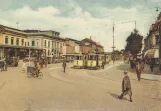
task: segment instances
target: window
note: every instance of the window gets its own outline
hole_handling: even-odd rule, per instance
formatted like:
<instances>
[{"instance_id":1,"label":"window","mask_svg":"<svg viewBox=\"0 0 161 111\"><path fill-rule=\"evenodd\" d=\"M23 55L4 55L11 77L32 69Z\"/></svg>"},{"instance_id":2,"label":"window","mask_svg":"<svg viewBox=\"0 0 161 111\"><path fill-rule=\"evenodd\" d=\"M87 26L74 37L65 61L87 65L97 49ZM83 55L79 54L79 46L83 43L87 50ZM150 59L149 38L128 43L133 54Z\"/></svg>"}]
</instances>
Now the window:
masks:
<instances>
[{"instance_id":1,"label":"window","mask_svg":"<svg viewBox=\"0 0 161 111\"><path fill-rule=\"evenodd\" d=\"M16 41L16 45L19 45L19 38L17 38Z\"/></svg>"},{"instance_id":2,"label":"window","mask_svg":"<svg viewBox=\"0 0 161 111\"><path fill-rule=\"evenodd\" d=\"M14 38L12 36L11 41L11 45L14 45Z\"/></svg>"},{"instance_id":3,"label":"window","mask_svg":"<svg viewBox=\"0 0 161 111\"><path fill-rule=\"evenodd\" d=\"M32 46L35 46L35 41L32 41Z\"/></svg>"},{"instance_id":4,"label":"window","mask_svg":"<svg viewBox=\"0 0 161 111\"><path fill-rule=\"evenodd\" d=\"M8 37L6 35L5 40L5 44L8 44Z\"/></svg>"},{"instance_id":5,"label":"window","mask_svg":"<svg viewBox=\"0 0 161 111\"><path fill-rule=\"evenodd\" d=\"M48 47L50 47L50 41L48 41Z\"/></svg>"},{"instance_id":6,"label":"window","mask_svg":"<svg viewBox=\"0 0 161 111\"><path fill-rule=\"evenodd\" d=\"M46 39L44 42L44 47L46 47Z\"/></svg>"},{"instance_id":7,"label":"window","mask_svg":"<svg viewBox=\"0 0 161 111\"><path fill-rule=\"evenodd\" d=\"M21 40L21 44L23 47L24 43L24 39Z\"/></svg>"},{"instance_id":8,"label":"window","mask_svg":"<svg viewBox=\"0 0 161 111\"><path fill-rule=\"evenodd\" d=\"M26 43L25 41L25 45L26 47Z\"/></svg>"},{"instance_id":9,"label":"window","mask_svg":"<svg viewBox=\"0 0 161 111\"><path fill-rule=\"evenodd\" d=\"M52 41L52 49L54 46L54 41Z\"/></svg>"},{"instance_id":10,"label":"window","mask_svg":"<svg viewBox=\"0 0 161 111\"><path fill-rule=\"evenodd\" d=\"M29 43L28 41L28 45L29 47Z\"/></svg>"}]
</instances>

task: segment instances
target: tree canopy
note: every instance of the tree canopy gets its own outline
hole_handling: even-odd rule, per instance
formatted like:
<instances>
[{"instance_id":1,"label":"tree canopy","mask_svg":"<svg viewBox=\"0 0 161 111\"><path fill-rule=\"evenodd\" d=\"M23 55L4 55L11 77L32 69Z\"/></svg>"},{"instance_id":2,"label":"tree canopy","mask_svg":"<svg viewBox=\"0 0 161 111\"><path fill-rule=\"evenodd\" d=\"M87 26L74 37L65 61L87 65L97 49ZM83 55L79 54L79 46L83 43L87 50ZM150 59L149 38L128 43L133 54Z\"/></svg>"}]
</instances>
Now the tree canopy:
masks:
<instances>
[{"instance_id":1,"label":"tree canopy","mask_svg":"<svg viewBox=\"0 0 161 111\"><path fill-rule=\"evenodd\" d=\"M144 36L140 35L138 30L134 29L133 33L132 31L131 34L127 37L126 42L127 43L125 47L125 51L130 51L131 54L137 54L140 50L141 52L142 47L142 43L143 37Z\"/></svg>"}]
</instances>

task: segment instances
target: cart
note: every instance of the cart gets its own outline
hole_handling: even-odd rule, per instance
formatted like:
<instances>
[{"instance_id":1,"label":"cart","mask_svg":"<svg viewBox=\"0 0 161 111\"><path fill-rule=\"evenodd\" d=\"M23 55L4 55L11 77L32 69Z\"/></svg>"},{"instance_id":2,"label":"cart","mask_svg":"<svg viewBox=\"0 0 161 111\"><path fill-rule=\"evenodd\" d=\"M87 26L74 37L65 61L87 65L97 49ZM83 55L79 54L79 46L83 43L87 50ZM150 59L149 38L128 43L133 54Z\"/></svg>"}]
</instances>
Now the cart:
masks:
<instances>
[{"instance_id":1,"label":"cart","mask_svg":"<svg viewBox=\"0 0 161 111\"><path fill-rule=\"evenodd\" d=\"M33 77L42 77L43 75L43 73L41 72L38 73L38 75L36 75L36 68L32 66L28 66L27 69L27 74L32 76Z\"/></svg>"}]
</instances>

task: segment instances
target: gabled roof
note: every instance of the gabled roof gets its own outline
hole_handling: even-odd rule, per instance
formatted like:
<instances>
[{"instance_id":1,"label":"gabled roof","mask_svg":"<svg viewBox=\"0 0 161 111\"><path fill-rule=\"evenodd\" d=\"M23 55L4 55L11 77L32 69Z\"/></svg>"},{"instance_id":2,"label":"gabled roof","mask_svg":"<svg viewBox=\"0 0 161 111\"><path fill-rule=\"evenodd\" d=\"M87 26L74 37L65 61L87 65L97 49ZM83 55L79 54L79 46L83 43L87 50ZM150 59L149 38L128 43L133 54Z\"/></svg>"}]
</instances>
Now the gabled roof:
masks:
<instances>
[{"instance_id":1,"label":"gabled roof","mask_svg":"<svg viewBox=\"0 0 161 111\"><path fill-rule=\"evenodd\" d=\"M6 30L12 31L12 30L18 33L20 33L26 35L27 33L22 31L22 30L17 29L5 26L0 24L0 28Z\"/></svg>"},{"instance_id":2,"label":"gabled roof","mask_svg":"<svg viewBox=\"0 0 161 111\"><path fill-rule=\"evenodd\" d=\"M81 41L69 38L65 38L66 40L70 40L75 42L76 43L80 44L81 42Z\"/></svg>"},{"instance_id":3,"label":"gabled roof","mask_svg":"<svg viewBox=\"0 0 161 111\"><path fill-rule=\"evenodd\" d=\"M91 39L87 38L86 38L81 41L85 41L93 44L99 47L103 48L103 46L96 42Z\"/></svg>"}]
</instances>

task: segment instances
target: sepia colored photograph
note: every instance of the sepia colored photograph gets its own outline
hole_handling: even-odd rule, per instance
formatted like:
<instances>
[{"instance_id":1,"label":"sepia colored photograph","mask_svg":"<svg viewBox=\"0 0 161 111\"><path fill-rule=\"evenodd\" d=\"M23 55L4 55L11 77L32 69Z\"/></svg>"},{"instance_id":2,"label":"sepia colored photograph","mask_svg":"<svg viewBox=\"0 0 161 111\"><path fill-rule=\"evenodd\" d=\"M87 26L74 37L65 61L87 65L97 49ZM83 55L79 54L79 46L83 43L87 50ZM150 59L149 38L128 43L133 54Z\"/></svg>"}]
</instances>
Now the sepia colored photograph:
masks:
<instances>
[{"instance_id":1,"label":"sepia colored photograph","mask_svg":"<svg viewBox=\"0 0 161 111\"><path fill-rule=\"evenodd\" d=\"M0 7L0 111L161 111L161 0L1 0Z\"/></svg>"}]
</instances>

